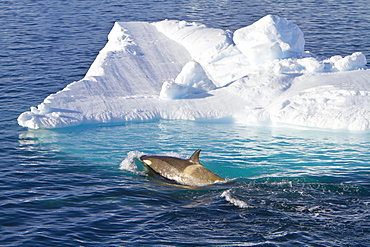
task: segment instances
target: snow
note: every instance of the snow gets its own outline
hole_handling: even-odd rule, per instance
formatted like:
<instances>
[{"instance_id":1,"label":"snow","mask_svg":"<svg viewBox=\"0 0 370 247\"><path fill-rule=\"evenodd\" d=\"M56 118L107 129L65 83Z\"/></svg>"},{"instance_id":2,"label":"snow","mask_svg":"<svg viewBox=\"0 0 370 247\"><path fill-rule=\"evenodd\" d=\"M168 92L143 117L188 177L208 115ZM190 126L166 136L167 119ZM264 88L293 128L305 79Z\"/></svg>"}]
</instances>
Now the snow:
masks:
<instances>
[{"instance_id":1,"label":"snow","mask_svg":"<svg viewBox=\"0 0 370 247\"><path fill-rule=\"evenodd\" d=\"M160 93L160 97L164 99L177 99L182 98L187 95L196 94L207 92L212 90L216 88L216 87L213 83L208 77L200 64L194 61L190 61L184 66L179 74L174 81L170 81L166 82L162 85L162 89Z\"/></svg>"},{"instance_id":2,"label":"snow","mask_svg":"<svg viewBox=\"0 0 370 247\"><path fill-rule=\"evenodd\" d=\"M286 19L275 16L269 15L264 17L257 22L249 26L239 29L235 31L233 39L238 49L253 62L259 64L263 64L274 59L278 59L296 57L301 57L304 51L304 47L305 43L303 34L299 27Z\"/></svg>"},{"instance_id":3,"label":"snow","mask_svg":"<svg viewBox=\"0 0 370 247\"><path fill-rule=\"evenodd\" d=\"M154 119L181 119L201 121L229 121L247 124L278 124L346 130L370 130L370 71L366 67L366 58L360 51L344 57L338 55L328 58L319 58L304 49L304 35L297 25L286 19L276 16L268 15L251 25L232 32L208 27L197 23L189 23L185 21L167 20L154 23L142 22L116 22L108 36L108 42L98 55L84 78L67 86L63 90L49 96L39 106L21 114L18 118L19 125L33 129L69 127L82 124L133 121L142 121Z\"/></svg>"}]
</instances>

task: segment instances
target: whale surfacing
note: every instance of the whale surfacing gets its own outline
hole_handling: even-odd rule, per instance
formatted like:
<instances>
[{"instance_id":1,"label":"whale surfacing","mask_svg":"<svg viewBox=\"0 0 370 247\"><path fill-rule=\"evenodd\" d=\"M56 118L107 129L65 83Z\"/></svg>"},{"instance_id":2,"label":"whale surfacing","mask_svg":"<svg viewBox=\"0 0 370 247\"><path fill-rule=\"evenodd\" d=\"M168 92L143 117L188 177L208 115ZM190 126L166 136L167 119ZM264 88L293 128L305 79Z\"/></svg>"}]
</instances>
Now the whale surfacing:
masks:
<instances>
[{"instance_id":1,"label":"whale surfacing","mask_svg":"<svg viewBox=\"0 0 370 247\"><path fill-rule=\"evenodd\" d=\"M194 186L200 186L212 184L216 182L221 182L225 180L200 164L199 160L199 156L201 149L197 149L194 153L189 159L182 159L173 157L163 156L149 156L145 155L140 157L140 161L150 170L153 171L163 177L176 182L180 184Z\"/></svg>"}]
</instances>

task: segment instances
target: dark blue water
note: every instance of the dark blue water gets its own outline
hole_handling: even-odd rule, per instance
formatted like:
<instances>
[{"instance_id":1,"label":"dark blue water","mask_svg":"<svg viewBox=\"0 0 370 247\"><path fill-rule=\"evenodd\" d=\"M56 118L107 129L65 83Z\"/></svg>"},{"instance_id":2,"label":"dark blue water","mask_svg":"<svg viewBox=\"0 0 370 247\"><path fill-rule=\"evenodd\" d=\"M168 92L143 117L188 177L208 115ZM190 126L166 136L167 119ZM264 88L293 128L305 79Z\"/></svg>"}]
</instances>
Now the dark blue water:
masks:
<instances>
[{"instance_id":1,"label":"dark blue water","mask_svg":"<svg viewBox=\"0 0 370 247\"><path fill-rule=\"evenodd\" d=\"M212 27L234 30L252 23L267 14L276 14L291 20L299 26L305 34L306 49L321 56L346 55L359 51L370 57L369 39L370 8L367 0L353 1L228 1L224 0L206 1L21 1L0 1L0 224L0 242L2 246L125 246L144 245L279 246L368 246L370 230L370 134L327 131L287 129L176 121L89 126L56 130L29 131L18 126L16 120L19 114L40 103L47 96L82 78L97 54L107 41L107 35L115 21L156 21L168 18L200 22ZM120 169L122 160L127 160L130 153L166 154L187 157L197 148L202 148L201 163L230 181L226 183L200 188L186 188L163 183L135 171Z\"/></svg>"}]
</instances>

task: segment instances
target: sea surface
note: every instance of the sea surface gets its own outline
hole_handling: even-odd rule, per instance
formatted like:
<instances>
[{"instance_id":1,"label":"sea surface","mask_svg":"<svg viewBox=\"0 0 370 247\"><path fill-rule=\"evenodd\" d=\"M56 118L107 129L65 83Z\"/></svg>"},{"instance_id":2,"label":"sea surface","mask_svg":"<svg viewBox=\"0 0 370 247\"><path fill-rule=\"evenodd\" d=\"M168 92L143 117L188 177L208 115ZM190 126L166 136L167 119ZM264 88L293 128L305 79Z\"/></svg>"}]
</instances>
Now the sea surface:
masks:
<instances>
[{"instance_id":1,"label":"sea surface","mask_svg":"<svg viewBox=\"0 0 370 247\"><path fill-rule=\"evenodd\" d=\"M275 14L290 20L299 26L305 35L306 49L319 56L348 55L361 50L370 61L370 6L368 0L294 0L229 1L225 0L198 1L140 0L131 1L61 0L20 0L0 2L0 246L273 246L370 246L370 133L306 129L288 127L250 126L222 123L182 121L160 121L82 126L55 130L29 130L19 127L16 120L19 114L42 102L45 97L62 89L71 82L82 79L87 70L107 41L107 36L115 21L158 21L166 18L199 22L211 27L233 30L251 24L267 14ZM149 177L137 169L134 157L144 154L170 155L187 158L198 148L202 149L200 160L203 165L225 178L227 182L204 187L189 187L177 185Z\"/></svg>"}]
</instances>

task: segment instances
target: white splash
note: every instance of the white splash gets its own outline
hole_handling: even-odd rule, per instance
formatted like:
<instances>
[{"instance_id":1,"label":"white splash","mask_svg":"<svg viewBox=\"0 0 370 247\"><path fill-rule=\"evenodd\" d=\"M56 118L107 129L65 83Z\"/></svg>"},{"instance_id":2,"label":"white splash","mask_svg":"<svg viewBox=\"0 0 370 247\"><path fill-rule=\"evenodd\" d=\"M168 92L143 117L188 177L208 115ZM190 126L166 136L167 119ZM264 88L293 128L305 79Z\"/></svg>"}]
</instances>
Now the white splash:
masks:
<instances>
[{"instance_id":1,"label":"white splash","mask_svg":"<svg viewBox=\"0 0 370 247\"><path fill-rule=\"evenodd\" d=\"M121 162L119 169L124 170L132 172L137 174L141 173L134 161L135 159L139 159L144 153L137 151L131 151L127 154L126 158Z\"/></svg>"},{"instance_id":2,"label":"white splash","mask_svg":"<svg viewBox=\"0 0 370 247\"><path fill-rule=\"evenodd\" d=\"M232 190L231 189L224 191L221 195L221 197L225 198L225 200L240 208L252 208L254 207L250 205L243 201L236 198L233 198L230 192Z\"/></svg>"}]
</instances>

